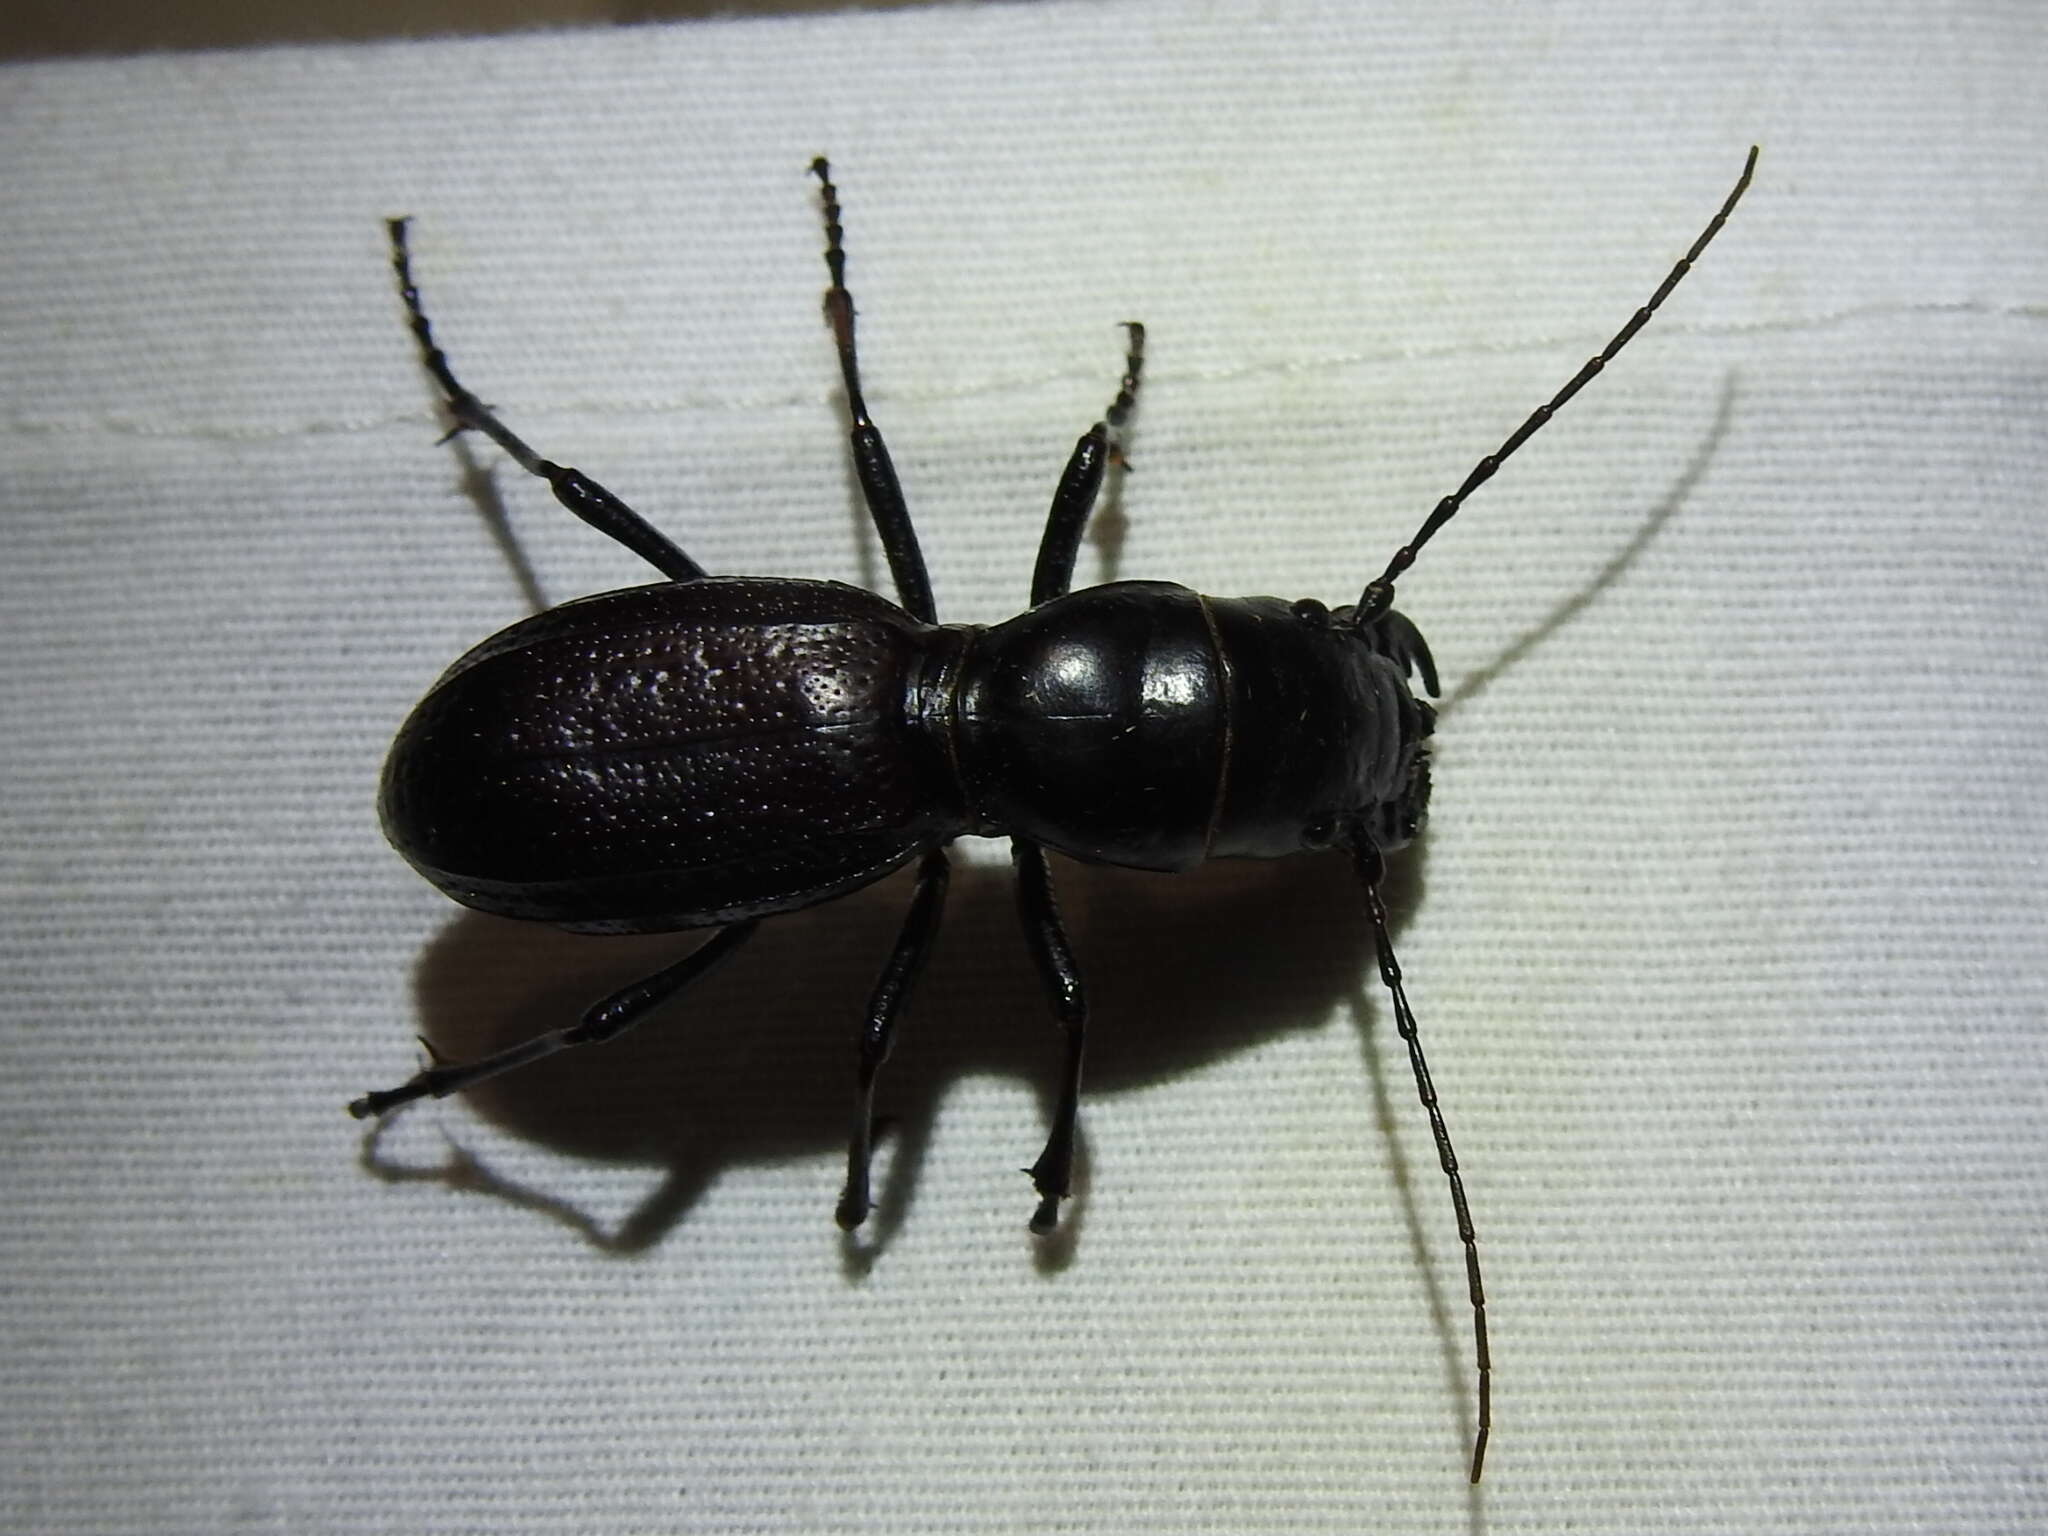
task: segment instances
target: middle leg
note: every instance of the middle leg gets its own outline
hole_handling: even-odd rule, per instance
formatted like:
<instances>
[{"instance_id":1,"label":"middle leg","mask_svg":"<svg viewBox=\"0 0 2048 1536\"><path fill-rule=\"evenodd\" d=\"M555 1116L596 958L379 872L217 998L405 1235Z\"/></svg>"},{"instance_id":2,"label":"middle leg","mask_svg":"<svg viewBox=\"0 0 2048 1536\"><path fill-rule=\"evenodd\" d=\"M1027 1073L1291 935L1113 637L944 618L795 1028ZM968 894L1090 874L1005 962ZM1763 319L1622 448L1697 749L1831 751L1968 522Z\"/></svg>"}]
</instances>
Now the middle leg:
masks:
<instances>
[{"instance_id":1,"label":"middle leg","mask_svg":"<svg viewBox=\"0 0 2048 1536\"><path fill-rule=\"evenodd\" d=\"M1029 1223L1033 1233L1049 1235L1057 1225L1059 1204L1069 1195L1077 1133L1078 1101L1088 1008L1085 992L1060 915L1045 852L1038 844L1020 838L1012 840L1020 912L1027 939L1066 1044L1061 1086L1047 1143L1037 1162L1027 1170L1041 1199Z\"/></svg>"},{"instance_id":2,"label":"middle leg","mask_svg":"<svg viewBox=\"0 0 2048 1536\"><path fill-rule=\"evenodd\" d=\"M825 296L825 310L839 356L846 398L851 421L850 444L855 471L883 548L903 608L924 623L936 622L928 574L896 473L880 433L869 416L861 388L855 336L855 312L852 297L845 283L845 256L839 205L826 158L817 157L810 168L820 183L827 238L826 260L831 281Z\"/></svg>"}]
</instances>

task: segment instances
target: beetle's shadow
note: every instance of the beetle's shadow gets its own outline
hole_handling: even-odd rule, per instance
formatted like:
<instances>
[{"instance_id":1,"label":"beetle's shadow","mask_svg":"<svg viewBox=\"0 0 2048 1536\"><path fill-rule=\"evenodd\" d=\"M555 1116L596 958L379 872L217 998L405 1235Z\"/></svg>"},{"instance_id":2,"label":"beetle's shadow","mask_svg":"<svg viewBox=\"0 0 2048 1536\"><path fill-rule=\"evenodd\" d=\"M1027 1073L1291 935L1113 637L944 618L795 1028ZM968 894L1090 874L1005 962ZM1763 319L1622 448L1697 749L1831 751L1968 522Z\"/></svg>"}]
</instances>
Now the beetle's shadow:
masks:
<instances>
[{"instance_id":1,"label":"beetle's shadow","mask_svg":"<svg viewBox=\"0 0 2048 1536\"><path fill-rule=\"evenodd\" d=\"M1561 598L1544 615L1486 663L1466 674L1438 705L1439 722L1465 706L1558 633L1566 629L1604 593L1621 580L1662 533L1704 478L1731 426L1738 393L1738 376L1732 369L1723 375L1713 418L1691 456L1665 494L1642 519L1628 540L1605 561L1600 569Z\"/></svg>"},{"instance_id":2,"label":"beetle's shadow","mask_svg":"<svg viewBox=\"0 0 2048 1536\"><path fill-rule=\"evenodd\" d=\"M467 1095L475 1112L510 1133L574 1158L659 1168L659 1184L621 1224L610 1228L571 1203L498 1177L459 1149L443 1164L417 1167L392 1158L374 1132L365 1145L365 1166L393 1182L426 1178L497 1196L556 1218L607 1251L636 1253L659 1241L722 1173L737 1166L826 1158L839 1178L853 1101L855 1045L870 990L909 904L908 871L841 900L769 921L732 958L627 1037L492 1079ZM1349 859L1334 855L1265 862L1221 862L1178 878L1058 863L1063 909L1090 994L1091 1015L1082 1126L1090 1100L1175 1078L1263 1040L1321 1024L1356 993L1372 944ZM1019 930L1008 868L956 860L942 934L878 1082L877 1121L887 1128L874 1215L845 1249L850 1269L863 1268L891 1239L916 1192L935 1116L949 1087L966 1076L998 1074L1032 1084L1049 1116L1062 1054L1056 1028ZM700 937L595 938L463 913L427 948L415 977L422 1034L445 1059L466 1060L572 1022L593 1000L663 965ZM1059 1235L1040 1246L1042 1264L1064 1264L1086 1211L1086 1136ZM1420 847L1391 860L1384 895L1396 926L1421 898ZM991 1150L990 1168L1014 1185L1020 1229L1034 1197L1017 1169L1037 1156L1036 1144Z\"/></svg>"}]
</instances>

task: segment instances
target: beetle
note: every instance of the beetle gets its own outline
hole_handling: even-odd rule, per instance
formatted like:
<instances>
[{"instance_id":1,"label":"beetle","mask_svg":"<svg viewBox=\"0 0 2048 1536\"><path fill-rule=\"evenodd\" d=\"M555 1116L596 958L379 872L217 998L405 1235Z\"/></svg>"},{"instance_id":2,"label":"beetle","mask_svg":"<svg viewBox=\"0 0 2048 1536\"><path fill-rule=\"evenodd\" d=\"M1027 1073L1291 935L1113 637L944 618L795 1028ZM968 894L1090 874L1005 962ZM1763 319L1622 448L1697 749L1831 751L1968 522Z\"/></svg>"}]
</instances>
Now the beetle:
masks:
<instances>
[{"instance_id":1,"label":"beetle","mask_svg":"<svg viewBox=\"0 0 2048 1536\"><path fill-rule=\"evenodd\" d=\"M846 1180L835 1217L850 1232L868 1216L874 1089L904 1003L935 939L948 881L947 846L963 834L1010 838L1024 933L1065 1041L1063 1076L1048 1142L1029 1172L1039 1199L1029 1226L1049 1234L1070 1188L1088 1007L1045 853L1144 870L1182 872L1208 859L1337 850L1354 863L1383 981L1454 1205L1473 1318L1478 1408L1469 1478L1479 1481L1490 1431L1490 1358L1476 1229L1393 949L1380 889L1386 857L1416 837L1429 802L1429 739L1439 680L1421 632L1392 606L1396 582L1471 494L1635 337L1718 233L1751 182L1759 151L1752 147L1736 185L1690 248L1618 334L1445 496L1353 604L1208 597L1167 581L1125 581L1071 591L1078 544L1138 396L1146 332L1128 321L1125 368L1113 403L1072 449L1053 496L1023 614L993 626L940 624L904 495L862 392L838 194L824 157L813 161L827 238L824 310L840 364L855 475L889 565L899 602L838 582L712 574L582 471L543 459L457 379L430 326L412 271L407 219L386 222L408 328L456 431L482 432L580 518L645 559L667 579L549 608L484 641L450 666L398 731L381 779L381 822L395 849L445 894L471 909L597 935L715 929L691 954L595 1003L576 1023L466 1063L433 1062L405 1083L352 1101L358 1119L457 1091L564 1049L614 1039L740 948L764 918L833 900L915 861L914 895L861 1027Z\"/></svg>"}]
</instances>

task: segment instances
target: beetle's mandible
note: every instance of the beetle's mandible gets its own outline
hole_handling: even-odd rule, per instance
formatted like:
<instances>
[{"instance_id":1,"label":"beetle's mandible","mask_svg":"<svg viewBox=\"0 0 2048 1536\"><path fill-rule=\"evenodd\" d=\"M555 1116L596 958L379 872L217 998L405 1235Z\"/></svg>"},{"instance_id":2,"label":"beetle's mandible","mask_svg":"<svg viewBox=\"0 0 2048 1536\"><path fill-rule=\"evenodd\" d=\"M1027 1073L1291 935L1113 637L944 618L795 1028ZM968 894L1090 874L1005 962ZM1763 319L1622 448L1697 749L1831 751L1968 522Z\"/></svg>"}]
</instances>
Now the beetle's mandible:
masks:
<instances>
[{"instance_id":1,"label":"beetle's mandible","mask_svg":"<svg viewBox=\"0 0 2048 1536\"><path fill-rule=\"evenodd\" d=\"M594 934L716 930L683 959L593 1005L577 1023L471 1062L437 1064L348 1106L358 1119L459 1090L566 1048L615 1038L740 947L764 918L837 898L916 861L912 905L861 1026L847 1176L836 1219L851 1230L868 1215L873 1089L899 1014L939 928L951 841L965 834L1011 839L1024 931L1065 1042L1063 1076L1050 1136L1034 1166L1034 1232L1051 1232L1070 1182L1088 1005L1058 910L1045 852L1145 870L1184 871L1209 858L1335 850L1354 862L1386 989L1455 1207L1472 1308L1478 1389L1470 1479L1479 1480L1490 1429L1490 1363L1475 1229L1378 895L1386 855L1414 837L1426 811L1432 707L1409 690L1411 676L1436 695L1434 664L1417 628L1392 607L1395 583L1463 501L1638 333L1718 232L1750 182L1759 152L1752 148L1736 186L1682 259L1611 341L1447 495L1351 606L1260 597L1217 600L1168 582L1130 581L1070 591L1078 544L1138 393L1145 330L1129 322L1126 368L1111 407L1076 443L1053 495L1024 614L994 626L939 624L909 510L862 391L837 194L824 158L814 161L826 228L826 316L840 361L855 472L890 568L899 604L847 584L711 574L595 480L539 456L456 378L431 329L412 275L405 219L389 221L392 257L410 329L456 429L484 433L582 519L645 559L667 579L554 607L489 638L450 667L400 729L383 773L380 811L389 841L431 883L468 908Z\"/></svg>"}]
</instances>

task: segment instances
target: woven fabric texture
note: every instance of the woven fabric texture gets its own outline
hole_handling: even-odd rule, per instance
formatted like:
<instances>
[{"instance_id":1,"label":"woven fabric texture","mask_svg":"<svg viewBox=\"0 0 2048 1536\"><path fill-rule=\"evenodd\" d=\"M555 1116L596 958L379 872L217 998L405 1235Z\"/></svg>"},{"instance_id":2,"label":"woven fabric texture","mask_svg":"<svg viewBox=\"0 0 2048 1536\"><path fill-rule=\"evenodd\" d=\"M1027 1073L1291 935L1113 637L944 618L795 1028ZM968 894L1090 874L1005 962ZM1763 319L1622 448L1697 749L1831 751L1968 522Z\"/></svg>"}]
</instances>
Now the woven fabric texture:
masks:
<instances>
[{"instance_id":1,"label":"woven fabric texture","mask_svg":"<svg viewBox=\"0 0 2048 1536\"><path fill-rule=\"evenodd\" d=\"M2043 980L2048 534L2048 27L2031 4L1859 9L1151 2L910 9L495 40L15 66L0 72L0 614L0 977L1 1526L36 1532L1741 1532L2041 1530L2048 1407L2048 989ZM458 369L544 452L598 476L716 570L887 583L847 465L809 158L835 157L872 405L911 497L944 619L985 623L1017 611L1057 469L1113 392L1125 319L1151 329L1129 479L1082 549L1080 575L1349 602L1430 507L1640 305L1727 193L1752 142L1764 148L1749 200L1636 344L1477 494L1401 585L1445 675L1433 822L1394 875L1395 937L1471 1194L1492 1306L1497 1438L1480 1491L1462 1480L1474 1409L1469 1316L1452 1216L1344 861L1308 858L1167 877L1057 868L1094 1006L1081 1191L1052 1243L1024 1231L1060 1052L1016 929L1003 848L963 845L942 941L883 1079L882 1210L860 1243L833 1229L858 1019L909 894L901 878L783 921L642 1035L404 1115L369 1140L341 1106L414 1070L416 1033L459 1056L557 1025L681 944L577 938L461 915L383 845L373 807L381 754L405 711L456 653L543 603L650 578L484 444L445 445L391 290L381 218L409 213L421 285Z\"/></svg>"}]
</instances>

